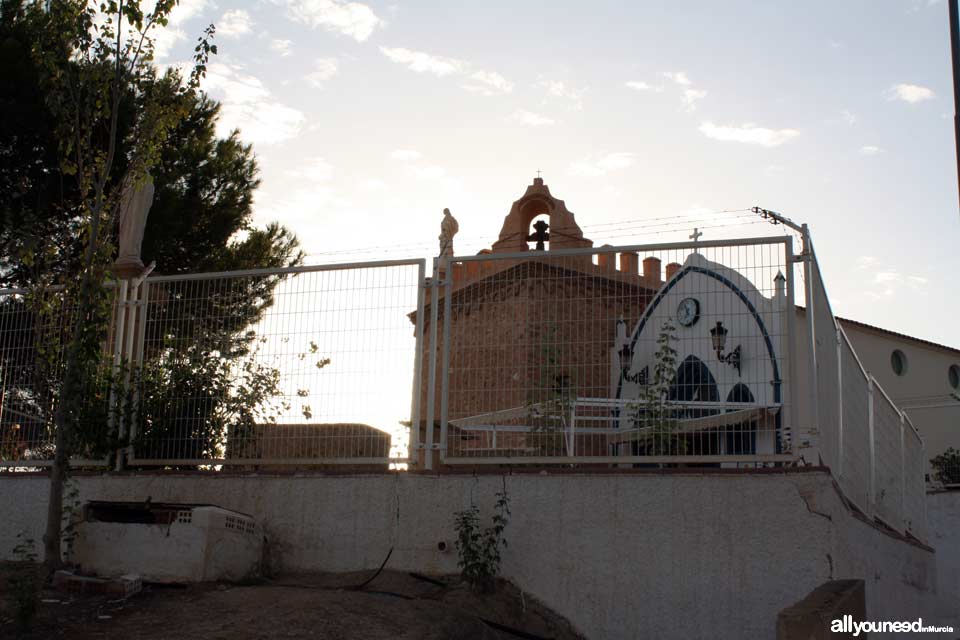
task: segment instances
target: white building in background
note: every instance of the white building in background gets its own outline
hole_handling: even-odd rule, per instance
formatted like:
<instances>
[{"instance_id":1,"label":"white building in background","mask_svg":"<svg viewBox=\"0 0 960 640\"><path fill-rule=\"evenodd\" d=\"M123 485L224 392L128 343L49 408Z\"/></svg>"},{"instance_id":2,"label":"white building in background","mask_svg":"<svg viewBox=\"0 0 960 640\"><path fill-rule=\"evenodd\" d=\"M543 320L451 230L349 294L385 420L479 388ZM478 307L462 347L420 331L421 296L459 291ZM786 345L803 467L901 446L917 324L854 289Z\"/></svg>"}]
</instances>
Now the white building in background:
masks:
<instances>
[{"instance_id":1,"label":"white building in background","mask_svg":"<svg viewBox=\"0 0 960 640\"><path fill-rule=\"evenodd\" d=\"M657 338L666 322L674 326L677 374L669 400L687 407L681 419L682 431L698 433L688 440L688 453L703 455L779 454L785 447L781 439L790 437L789 398L785 397L783 381L793 373L797 376L798 421L805 424L813 420L809 391L810 373L807 364L810 343L805 308L797 307L796 319L798 358L793 372L784 339L787 334L783 280L781 274L771 283L752 282L738 271L692 252L682 265L671 265L667 280L634 326L620 326L611 353L611 396L621 403L639 400L641 386L647 383L656 359ZM837 318L860 361L898 408L906 413L924 440L928 460L951 448L960 450L960 350L848 319ZM718 351L717 334L724 334L726 343ZM834 336L818 336L818 340L833 341ZM622 374L617 371L629 362ZM626 413L619 418L625 424Z\"/></svg>"},{"instance_id":2,"label":"white building in background","mask_svg":"<svg viewBox=\"0 0 960 640\"><path fill-rule=\"evenodd\" d=\"M837 318L865 368L873 375L894 401L910 418L924 439L927 455L932 458L942 453L948 448L960 449L960 349L954 348L848 319ZM798 309L798 316L802 317L805 311Z\"/></svg>"},{"instance_id":3,"label":"white building in background","mask_svg":"<svg viewBox=\"0 0 960 640\"><path fill-rule=\"evenodd\" d=\"M669 326L678 367L667 398L680 418L678 426L686 441L684 453L699 455L745 455L782 454L784 393L787 302L784 277L781 272L759 288L738 271L709 260L698 253L690 253L682 265L669 265L669 278L646 307L636 326L619 328L612 355L612 362L630 365L618 376L612 375L612 396L621 402L640 402L644 386L651 381L657 360L658 336ZM619 417L622 429L633 428L628 411Z\"/></svg>"}]
</instances>

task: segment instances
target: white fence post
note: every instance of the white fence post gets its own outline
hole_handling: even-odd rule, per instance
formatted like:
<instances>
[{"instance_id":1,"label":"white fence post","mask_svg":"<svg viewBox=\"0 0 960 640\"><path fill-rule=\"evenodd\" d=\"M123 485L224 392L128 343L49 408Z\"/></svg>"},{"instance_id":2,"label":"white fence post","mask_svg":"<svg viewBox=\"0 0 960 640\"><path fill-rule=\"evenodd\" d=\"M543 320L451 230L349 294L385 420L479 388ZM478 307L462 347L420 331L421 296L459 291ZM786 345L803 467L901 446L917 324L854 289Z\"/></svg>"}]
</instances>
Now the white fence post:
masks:
<instances>
[{"instance_id":1,"label":"white fence post","mask_svg":"<svg viewBox=\"0 0 960 640\"><path fill-rule=\"evenodd\" d=\"M412 393L410 429L408 443L408 466L413 467L417 465L417 457L420 446L420 438L422 391L422 371L425 295L425 290L429 283L425 276L425 262L420 262L417 279L418 283L417 306L415 328L414 375Z\"/></svg>"},{"instance_id":2,"label":"white fence post","mask_svg":"<svg viewBox=\"0 0 960 640\"><path fill-rule=\"evenodd\" d=\"M124 434L124 422L122 412L118 415L116 411L118 404L122 405L122 401L125 390L122 384L117 384L122 365L124 350L124 337L127 318L127 301L130 281L124 278L120 283L116 299L114 317L114 333L111 347L112 361L112 374L108 413L108 429L110 434L122 438ZM115 470L120 471L123 467L123 451L119 448L115 453Z\"/></svg>"},{"instance_id":3,"label":"white fence post","mask_svg":"<svg viewBox=\"0 0 960 640\"><path fill-rule=\"evenodd\" d=\"M909 529L908 522L906 515L906 481L907 473L905 455L905 422L903 413L898 410L900 419L899 423L900 429L899 437L900 455L900 479L901 489L900 516L905 532Z\"/></svg>"},{"instance_id":4,"label":"white fence post","mask_svg":"<svg viewBox=\"0 0 960 640\"><path fill-rule=\"evenodd\" d=\"M444 305L443 345L442 358L440 436L440 462L445 463L447 453L449 393L450 366L452 297L453 271L452 262L446 257L441 258L443 265Z\"/></svg>"},{"instance_id":5,"label":"white fence post","mask_svg":"<svg viewBox=\"0 0 960 640\"><path fill-rule=\"evenodd\" d=\"M439 260L434 257L432 275L430 280L431 296L431 314L429 347L430 351L428 373L428 389L426 413L426 427L424 455L425 462L423 467L427 470L433 470L434 427L436 392L436 371L438 328L437 330L439 295L438 289L439 283Z\"/></svg>"},{"instance_id":6,"label":"white fence post","mask_svg":"<svg viewBox=\"0 0 960 640\"><path fill-rule=\"evenodd\" d=\"M131 362L136 364L138 375L141 374L145 356L146 325L148 318L149 293L150 289L149 282L144 275L140 281L134 315L135 323L134 333L130 333L133 340ZM139 427L138 422L139 418L141 398L140 393L140 383L141 377L134 381L137 386L132 393L133 408L130 412L130 422L127 428L126 464L134 461L136 457L135 441L138 435Z\"/></svg>"},{"instance_id":7,"label":"white fence post","mask_svg":"<svg viewBox=\"0 0 960 640\"><path fill-rule=\"evenodd\" d=\"M812 422L807 428L805 448L809 449L814 448L819 458L819 439L821 428L819 410L819 376L816 342L817 329L816 324L813 280L815 276L819 283L819 270L816 265L814 252L808 227L805 223L802 227L805 285L805 300L807 307L806 312L808 319L809 339L809 359L810 389L809 398L811 410Z\"/></svg>"},{"instance_id":8,"label":"white fence post","mask_svg":"<svg viewBox=\"0 0 960 640\"><path fill-rule=\"evenodd\" d=\"M838 323L835 328L836 341L837 345L837 367L838 407L838 421L837 456L836 463L838 480L843 474L843 392L842 359L843 355L842 346L842 334Z\"/></svg>"},{"instance_id":9,"label":"white fence post","mask_svg":"<svg viewBox=\"0 0 960 640\"><path fill-rule=\"evenodd\" d=\"M868 414L869 477L867 509L869 517L873 518L875 511L876 487L876 462L875 439L874 380L873 376L869 374L867 388Z\"/></svg>"},{"instance_id":10,"label":"white fence post","mask_svg":"<svg viewBox=\"0 0 960 640\"><path fill-rule=\"evenodd\" d=\"M796 321L795 270L794 264L796 259L793 253L793 238L789 235L784 249L785 255L786 282L787 292L787 306L785 310L787 330L788 383L786 387L787 396L783 399L788 405L788 413L789 423L785 432L790 433L791 443L791 453L797 453L799 446L798 392L798 357Z\"/></svg>"}]
</instances>

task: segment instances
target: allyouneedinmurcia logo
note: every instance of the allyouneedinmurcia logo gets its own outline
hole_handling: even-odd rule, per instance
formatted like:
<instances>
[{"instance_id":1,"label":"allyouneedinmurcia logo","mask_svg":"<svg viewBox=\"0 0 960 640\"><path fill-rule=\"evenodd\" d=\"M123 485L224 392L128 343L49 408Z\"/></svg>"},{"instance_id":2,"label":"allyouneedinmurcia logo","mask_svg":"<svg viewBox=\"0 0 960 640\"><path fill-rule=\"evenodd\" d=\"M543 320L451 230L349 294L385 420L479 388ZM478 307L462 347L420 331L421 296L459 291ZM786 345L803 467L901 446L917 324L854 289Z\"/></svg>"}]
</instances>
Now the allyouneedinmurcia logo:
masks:
<instances>
[{"instance_id":1,"label":"allyouneedinmurcia logo","mask_svg":"<svg viewBox=\"0 0 960 640\"><path fill-rule=\"evenodd\" d=\"M862 633L912 632L917 633L925 632L931 633L953 633L953 628L949 626L925 626L921 617L914 621L854 621L852 615L846 615L839 619L831 620L831 632L852 634L855 638Z\"/></svg>"}]
</instances>

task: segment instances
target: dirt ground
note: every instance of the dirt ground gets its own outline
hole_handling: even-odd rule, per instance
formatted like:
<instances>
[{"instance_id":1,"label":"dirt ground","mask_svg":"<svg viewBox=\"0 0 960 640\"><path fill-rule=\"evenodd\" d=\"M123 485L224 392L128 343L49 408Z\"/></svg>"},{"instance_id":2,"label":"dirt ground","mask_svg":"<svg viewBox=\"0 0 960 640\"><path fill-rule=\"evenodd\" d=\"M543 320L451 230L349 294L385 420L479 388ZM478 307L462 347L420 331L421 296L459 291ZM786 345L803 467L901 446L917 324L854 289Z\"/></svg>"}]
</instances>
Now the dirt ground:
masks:
<instances>
[{"instance_id":1,"label":"dirt ground","mask_svg":"<svg viewBox=\"0 0 960 640\"><path fill-rule=\"evenodd\" d=\"M123 601L101 597L78 597L43 588L38 614L29 631L19 632L13 618L6 578L0 584L6 597L0 598L0 638L102 640L155 640L173 638L232 640L314 638L327 640L382 639L439 640L443 639L486 640L525 638L551 638L562 640L579 638L566 621L503 580L493 595L474 594L455 577L419 577L406 573L385 571L361 589L356 588L374 573L288 575L248 585L206 584L177 587L146 585L141 593Z\"/></svg>"}]
</instances>

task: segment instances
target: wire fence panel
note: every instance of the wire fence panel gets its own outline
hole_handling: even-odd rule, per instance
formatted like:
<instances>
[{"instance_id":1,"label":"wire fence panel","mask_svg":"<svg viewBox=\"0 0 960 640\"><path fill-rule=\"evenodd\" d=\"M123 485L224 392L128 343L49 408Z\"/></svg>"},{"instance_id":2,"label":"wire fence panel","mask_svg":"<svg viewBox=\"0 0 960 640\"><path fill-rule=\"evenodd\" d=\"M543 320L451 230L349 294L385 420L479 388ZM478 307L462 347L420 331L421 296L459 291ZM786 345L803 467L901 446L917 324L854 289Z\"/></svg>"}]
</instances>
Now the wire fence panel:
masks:
<instances>
[{"instance_id":1,"label":"wire fence panel","mask_svg":"<svg viewBox=\"0 0 960 640\"><path fill-rule=\"evenodd\" d=\"M904 462L902 455L901 415L899 411L882 392L877 391L873 395L874 402L875 492L875 502L876 516L892 528L903 532L903 504Z\"/></svg>"},{"instance_id":2,"label":"wire fence panel","mask_svg":"<svg viewBox=\"0 0 960 640\"><path fill-rule=\"evenodd\" d=\"M406 459L416 345L415 321L424 267L422 259L204 275L149 278L140 296L145 313L135 352L141 365L136 386L132 465L242 464L255 466L347 464L382 466Z\"/></svg>"},{"instance_id":3,"label":"wire fence panel","mask_svg":"<svg viewBox=\"0 0 960 640\"><path fill-rule=\"evenodd\" d=\"M29 470L48 465L54 456L56 439L55 419L66 368L68 347L77 329L77 304L62 285L35 290L13 289L0 292L0 469ZM109 282L104 288L104 295L97 298L103 314L109 318L105 335L92 335L90 339L104 346L99 359L94 359L78 374L81 381L83 402L75 409L73 427L84 436L85 444L74 452L72 464L76 466L104 466L114 433L102 427L110 422L113 362L108 347L118 313L118 288Z\"/></svg>"},{"instance_id":4,"label":"wire fence panel","mask_svg":"<svg viewBox=\"0 0 960 640\"><path fill-rule=\"evenodd\" d=\"M811 263L809 279L808 313L812 319L812 350L816 371L816 413L819 435L817 442L822 445L819 449L825 464L832 469L837 467L839 453L840 423L840 386L837 379L838 375L837 329L818 264L814 258Z\"/></svg>"},{"instance_id":5,"label":"wire fence panel","mask_svg":"<svg viewBox=\"0 0 960 640\"><path fill-rule=\"evenodd\" d=\"M920 540L927 540L926 491L925 473L927 466L927 461L923 442L912 423L907 419L904 426L904 457L906 472L904 480L904 512L903 516L906 529L911 535Z\"/></svg>"},{"instance_id":6,"label":"wire fence panel","mask_svg":"<svg viewBox=\"0 0 960 640\"><path fill-rule=\"evenodd\" d=\"M870 518L876 518L897 531L909 531L919 538L925 530L925 455L922 441L912 427L906 428L907 419L872 376L865 371L849 341L832 314L815 255L810 244L810 259L806 271L809 309L806 315L812 339L811 369L815 390L810 399L820 436L816 443L821 458L836 476L844 495Z\"/></svg>"},{"instance_id":7,"label":"wire fence panel","mask_svg":"<svg viewBox=\"0 0 960 640\"><path fill-rule=\"evenodd\" d=\"M793 303L784 275L788 247L786 238L484 255L449 259L437 311L442 387L432 410L440 417L442 450L446 462L581 462L755 464L788 460L789 313Z\"/></svg>"},{"instance_id":8,"label":"wire fence panel","mask_svg":"<svg viewBox=\"0 0 960 640\"><path fill-rule=\"evenodd\" d=\"M839 477L839 483L846 497L865 514L870 514L869 496L871 472L869 426L869 379L861 367L849 342L841 329L840 356L842 387L842 450L837 470Z\"/></svg>"}]
</instances>

